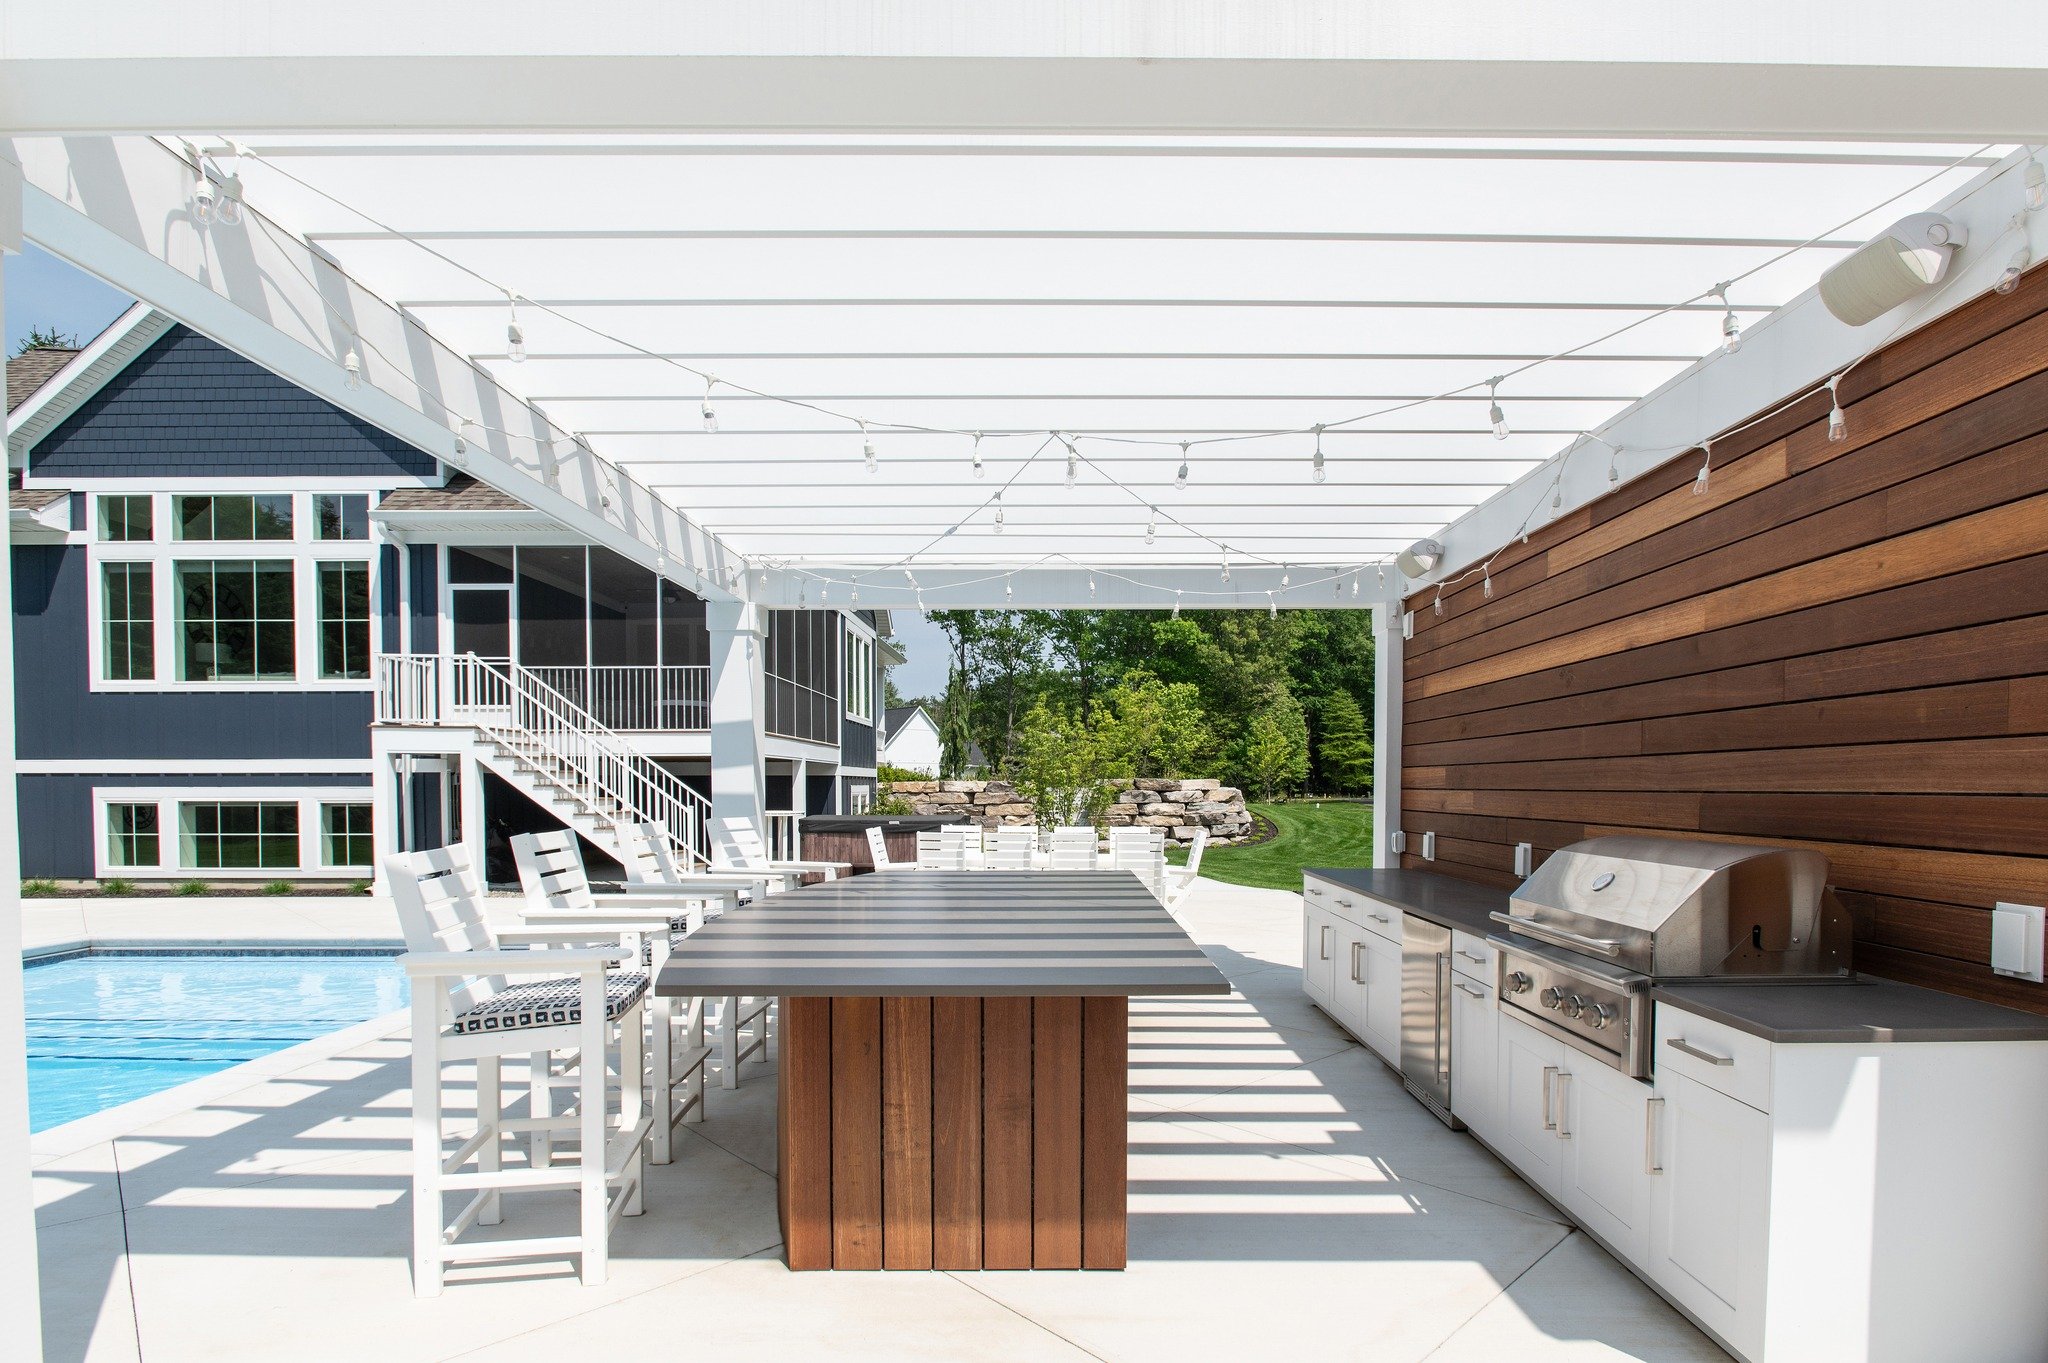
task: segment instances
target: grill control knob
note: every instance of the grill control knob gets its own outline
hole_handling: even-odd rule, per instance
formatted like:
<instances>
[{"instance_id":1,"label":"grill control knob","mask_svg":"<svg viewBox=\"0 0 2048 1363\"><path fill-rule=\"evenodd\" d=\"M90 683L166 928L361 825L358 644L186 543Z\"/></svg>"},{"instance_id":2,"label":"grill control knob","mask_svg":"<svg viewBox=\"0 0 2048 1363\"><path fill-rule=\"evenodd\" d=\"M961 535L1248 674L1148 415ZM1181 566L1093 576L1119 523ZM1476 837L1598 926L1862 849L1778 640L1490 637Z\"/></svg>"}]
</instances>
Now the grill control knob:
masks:
<instances>
[{"instance_id":1,"label":"grill control knob","mask_svg":"<svg viewBox=\"0 0 2048 1363\"><path fill-rule=\"evenodd\" d=\"M1557 1009L1562 1006L1564 999L1564 994L1562 990L1554 985L1543 990L1540 999L1544 1007L1551 1009Z\"/></svg>"},{"instance_id":2,"label":"grill control knob","mask_svg":"<svg viewBox=\"0 0 2048 1363\"><path fill-rule=\"evenodd\" d=\"M1561 1009L1565 1016L1576 1019L1580 1017L1588 1002L1580 996L1574 993L1565 998L1562 1004Z\"/></svg>"},{"instance_id":3,"label":"grill control knob","mask_svg":"<svg viewBox=\"0 0 2048 1363\"><path fill-rule=\"evenodd\" d=\"M1614 1011L1609 1005L1596 1003L1589 1006L1585 1013L1585 1020L1590 1028L1597 1030L1604 1028L1614 1017Z\"/></svg>"},{"instance_id":4,"label":"grill control knob","mask_svg":"<svg viewBox=\"0 0 2048 1363\"><path fill-rule=\"evenodd\" d=\"M1531 977L1525 972L1517 970L1509 973L1505 980L1506 992L1510 994L1519 994L1528 991L1532 985Z\"/></svg>"}]
</instances>

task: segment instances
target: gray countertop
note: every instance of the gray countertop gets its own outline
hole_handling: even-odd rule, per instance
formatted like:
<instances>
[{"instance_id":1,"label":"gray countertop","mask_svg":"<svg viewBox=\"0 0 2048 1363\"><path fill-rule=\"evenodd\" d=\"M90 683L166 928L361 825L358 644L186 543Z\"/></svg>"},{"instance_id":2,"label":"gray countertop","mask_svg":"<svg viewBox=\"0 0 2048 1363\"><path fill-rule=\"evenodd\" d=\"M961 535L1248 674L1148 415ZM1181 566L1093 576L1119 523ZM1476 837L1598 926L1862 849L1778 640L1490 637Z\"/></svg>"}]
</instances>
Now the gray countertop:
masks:
<instances>
[{"instance_id":1,"label":"gray countertop","mask_svg":"<svg viewBox=\"0 0 2048 1363\"><path fill-rule=\"evenodd\" d=\"M1793 984L1678 984L1653 987L1651 998L1776 1043L1972 1042L2048 1040L2048 1017L1893 981L1864 976L1846 982Z\"/></svg>"},{"instance_id":2,"label":"gray countertop","mask_svg":"<svg viewBox=\"0 0 2048 1363\"><path fill-rule=\"evenodd\" d=\"M1764 1039L1784 1044L2048 1040L2048 1018L1908 984L1862 976L1850 982L1787 984L1677 984L1653 987L1653 998ZM1487 915L1508 908L1509 892L1436 872L1308 867L1303 873L1359 891L1439 924L1483 936L1505 931Z\"/></svg>"},{"instance_id":3,"label":"gray countertop","mask_svg":"<svg viewBox=\"0 0 2048 1363\"><path fill-rule=\"evenodd\" d=\"M840 879L773 896L715 920L678 944L656 980L655 991L663 995L924 996L1225 994L1228 980L1140 882L1128 872L904 871Z\"/></svg>"},{"instance_id":4,"label":"gray countertop","mask_svg":"<svg viewBox=\"0 0 2048 1363\"><path fill-rule=\"evenodd\" d=\"M1509 892L1438 873L1395 869L1305 868L1303 874L1359 891L1441 925L1481 936L1502 930L1488 918L1492 911L1506 911Z\"/></svg>"}]
</instances>

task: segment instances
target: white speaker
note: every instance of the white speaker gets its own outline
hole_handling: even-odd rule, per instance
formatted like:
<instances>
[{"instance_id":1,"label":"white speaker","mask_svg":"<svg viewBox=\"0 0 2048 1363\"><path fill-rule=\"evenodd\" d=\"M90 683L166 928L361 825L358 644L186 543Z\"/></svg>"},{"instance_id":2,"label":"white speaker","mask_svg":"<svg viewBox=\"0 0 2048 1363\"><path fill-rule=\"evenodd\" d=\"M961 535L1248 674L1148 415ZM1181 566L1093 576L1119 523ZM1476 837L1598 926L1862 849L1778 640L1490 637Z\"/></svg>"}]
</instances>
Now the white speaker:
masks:
<instances>
[{"instance_id":1,"label":"white speaker","mask_svg":"<svg viewBox=\"0 0 2048 1363\"><path fill-rule=\"evenodd\" d=\"M1943 279L1957 250L1967 241L1967 229L1938 213L1919 213L1903 219L1830 268L1822 276L1817 289L1824 304L1835 317L1851 326L1863 326Z\"/></svg>"}]
</instances>

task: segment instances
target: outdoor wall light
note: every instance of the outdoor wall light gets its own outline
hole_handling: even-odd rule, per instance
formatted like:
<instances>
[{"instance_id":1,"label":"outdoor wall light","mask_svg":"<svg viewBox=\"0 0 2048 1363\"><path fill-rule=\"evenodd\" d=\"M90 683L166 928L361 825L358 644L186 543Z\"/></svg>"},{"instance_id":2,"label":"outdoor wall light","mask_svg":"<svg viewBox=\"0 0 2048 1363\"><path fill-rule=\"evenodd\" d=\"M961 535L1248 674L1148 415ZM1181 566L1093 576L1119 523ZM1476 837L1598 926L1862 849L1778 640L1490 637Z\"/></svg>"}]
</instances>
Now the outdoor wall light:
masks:
<instances>
[{"instance_id":1,"label":"outdoor wall light","mask_svg":"<svg viewBox=\"0 0 2048 1363\"><path fill-rule=\"evenodd\" d=\"M1396 565L1404 576L1411 579L1421 579L1441 564L1445 551L1441 543L1433 539L1421 539L1396 555Z\"/></svg>"},{"instance_id":2,"label":"outdoor wall light","mask_svg":"<svg viewBox=\"0 0 2048 1363\"><path fill-rule=\"evenodd\" d=\"M1908 216L1827 270L1817 286L1823 303L1836 318L1851 326L1863 326L1943 279L1957 250L1967 242L1967 229L1939 213L1921 213Z\"/></svg>"}]
</instances>

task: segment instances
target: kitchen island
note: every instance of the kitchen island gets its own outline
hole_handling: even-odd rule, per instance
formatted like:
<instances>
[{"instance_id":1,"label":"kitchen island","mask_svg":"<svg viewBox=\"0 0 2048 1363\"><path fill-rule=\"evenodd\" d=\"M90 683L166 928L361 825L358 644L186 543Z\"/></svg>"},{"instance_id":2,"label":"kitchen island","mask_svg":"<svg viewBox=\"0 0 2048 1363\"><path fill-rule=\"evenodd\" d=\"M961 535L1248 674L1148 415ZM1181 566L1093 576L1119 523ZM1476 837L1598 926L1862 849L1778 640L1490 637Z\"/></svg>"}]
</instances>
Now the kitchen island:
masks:
<instances>
[{"instance_id":1,"label":"kitchen island","mask_svg":"<svg viewBox=\"0 0 2048 1363\"><path fill-rule=\"evenodd\" d=\"M1129 872L895 871L806 887L724 916L678 944L654 985L662 995L779 997L778 1196L787 1260L792 1269L1123 1268L1126 1255L1128 997L1229 993L1229 982Z\"/></svg>"}]
</instances>

